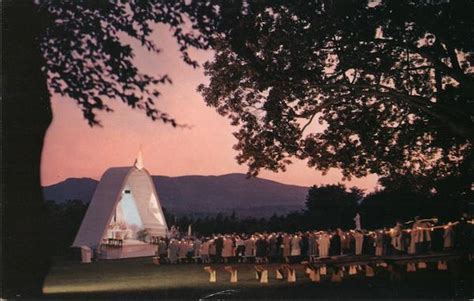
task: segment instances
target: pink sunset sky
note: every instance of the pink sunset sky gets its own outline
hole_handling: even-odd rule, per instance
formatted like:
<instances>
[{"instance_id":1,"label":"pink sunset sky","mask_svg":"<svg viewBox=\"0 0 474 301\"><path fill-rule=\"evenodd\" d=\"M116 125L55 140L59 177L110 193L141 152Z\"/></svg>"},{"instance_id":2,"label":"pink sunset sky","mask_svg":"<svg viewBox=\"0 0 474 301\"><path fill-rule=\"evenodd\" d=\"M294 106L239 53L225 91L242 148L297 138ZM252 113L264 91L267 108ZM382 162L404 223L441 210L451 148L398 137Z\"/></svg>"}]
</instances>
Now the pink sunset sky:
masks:
<instances>
[{"instance_id":1,"label":"pink sunset sky","mask_svg":"<svg viewBox=\"0 0 474 301\"><path fill-rule=\"evenodd\" d=\"M237 129L229 125L229 120L217 114L214 109L207 107L201 95L195 91L199 83L207 83L208 79L204 76L203 68L194 69L181 61L177 45L166 28L160 26L154 35L162 51L159 55L152 54L132 43L136 51L136 63L142 72L157 76L167 74L172 78L174 84L159 87L162 94L156 102L158 109L171 115L180 123L190 124L190 128L174 128L159 122L153 122L147 118L143 112L131 109L117 100L108 103L114 109L114 113L101 113L97 116L104 126L91 128L84 119L80 109L73 100L52 95L53 121L47 133L43 153L41 175L43 186L51 185L71 177L88 177L99 179L105 170L113 166L132 166L141 144L145 166L152 175L178 176L187 175L219 175L238 172L246 173L246 166L237 165L235 158L237 154L232 148L236 141L231 133ZM305 162L294 160L294 164L288 167L286 172L275 173L263 170L258 177L274 180L282 183L306 186L341 182L348 186L356 186L371 191L377 186L377 177L373 175L348 182L342 182L342 175L338 170L332 170L326 175L307 167ZM212 51L191 51L192 57L202 63L212 58Z\"/></svg>"}]
</instances>

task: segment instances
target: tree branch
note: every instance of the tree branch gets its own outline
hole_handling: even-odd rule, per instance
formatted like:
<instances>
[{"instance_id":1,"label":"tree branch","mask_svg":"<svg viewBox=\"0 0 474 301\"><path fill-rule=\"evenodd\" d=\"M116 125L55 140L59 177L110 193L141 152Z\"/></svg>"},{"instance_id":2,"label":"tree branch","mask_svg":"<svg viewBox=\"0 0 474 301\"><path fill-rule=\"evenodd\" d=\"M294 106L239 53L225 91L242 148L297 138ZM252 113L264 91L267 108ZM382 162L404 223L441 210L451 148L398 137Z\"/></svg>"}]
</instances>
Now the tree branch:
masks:
<instances>
[{"instance_id":1,"label":"tree branch","mask_svg":"<svg viewBox=\"0 0 474 301\"><path fill-rule=\"evenodd\" d=\"M433 55L426 49L416 47L412 45L412 50L416 51L419 54L430 61L433 65L445 74L451 77L460 83L472 96L474 93L474 78L464 73L461 69L453 68L449 67L438 58ZM454 67L454 62L453 65Z\"/></svg>"},{"instance_id":2,"label":"tree branch","mask_svg":"<svg viewBox=\"0 0 474 301\"><path fill-rule=\"evenodd\" d=\"M474 134L472 124L470 124L469 119L456 118L451 115L444 112L439 112L429 108L424 104L420 103L420 99L424 99L421 97L408 95L395 91L381 92L383 91L375 91L360 91L359 93L367 95L371 95L375 96L391 98L395 97L406 101L414 107L418 108L421 111L447 124L450 129L455 133L471 141L474 140Z\"/></svg>"},{"instance_id":3,"label":"tree branch","mask_svg":"<svg viewBox=\"0 0 474 301\"><path fill-rule=\"evenodd\" d=\"M464 73L459 67L459 69L455 67L455 63L458 60L453 61L453 69L444 63L437 57L432 54L426 47L416 47L415 45L411 44L402 45L391 39L374 39L374 41L380 43L384 44L393 48L398 47L404 47L409 46L410 50L420 55L432 63L434 67L440 70L445 74L451 77L460 83L472 95L474 95L474 77ZM449 46L446 47L449 49Z\"/></svg>"},{"instance_id":4,"label":"tree branch","mask_svg":"<svg viewBox=\"0 0 474 301\"><path fill-rule=\"evenodd\" d=\"M465 112L461 112L457 110L453 110L452 107L444 106L438 103L434 103L420 96L406 94L389 87L381 85L357 84L342 84L327 84L319 85L320 88L335 89L339 89L341 92L346 91L353 94L367 95L387 98L388 99L399 99L446 124L455 133L469 140L474 140L474 133L471 120L469 116L466 116ZM306 114L297 115L297 117L310 118L315 114L332 104L337 100L333 98L331 101L323 103ZM438 109L429 108L435 105ZM378 88L380 90L374 90L374 88Z\"/></svg>"}]
</instances>

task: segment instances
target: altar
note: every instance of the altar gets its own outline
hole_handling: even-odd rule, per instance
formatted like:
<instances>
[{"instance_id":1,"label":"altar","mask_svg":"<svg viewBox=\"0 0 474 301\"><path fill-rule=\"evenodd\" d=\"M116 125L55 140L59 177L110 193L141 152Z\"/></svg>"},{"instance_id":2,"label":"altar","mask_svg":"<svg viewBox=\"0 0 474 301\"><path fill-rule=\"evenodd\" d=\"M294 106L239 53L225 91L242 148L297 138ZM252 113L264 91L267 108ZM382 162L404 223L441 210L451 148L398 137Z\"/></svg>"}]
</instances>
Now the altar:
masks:
<instances>
[{"instance_id":1,"label":"altar","mask_svg":"<svg viewBox=\"0 0 474 301\"><path fill-rule=\"evenodd\" d=\"M109 239L124 239L122 240L130 239L132 238L133 232L131 229L108 229L107 232L106 238Z\"/></svg>"},{"instance_id":2,"label":"altar","mask_svg":"<svg viewBox=\"0 0 474 301\"><path fill-rule=\"evenodd\" d=\"M145 257L150 257L155 255L157 250L157 246L149 243L137 240L131 239L126 239L128 240L123 240L123 244L119 247L113 247L106 245L102 245L98 251L96 255L98 259L120 259L124 258Z\"/></svg>"}]
</instances>

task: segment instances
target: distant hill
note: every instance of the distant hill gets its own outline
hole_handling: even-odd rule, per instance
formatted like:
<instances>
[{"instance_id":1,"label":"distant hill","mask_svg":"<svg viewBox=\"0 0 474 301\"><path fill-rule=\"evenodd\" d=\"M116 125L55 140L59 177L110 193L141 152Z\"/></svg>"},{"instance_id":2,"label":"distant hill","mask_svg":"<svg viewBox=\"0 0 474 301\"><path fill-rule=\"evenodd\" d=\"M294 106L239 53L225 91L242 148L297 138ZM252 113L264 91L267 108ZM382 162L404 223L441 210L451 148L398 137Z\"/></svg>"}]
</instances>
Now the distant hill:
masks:
<instances>
[{"instance_id":1,"label":"distant hill","mask_svg":"<svg viewBox=\"0 0 474 301\"><path fill-rule=\"evenodd\" d=\"M99 182L95 180L90 178L68 178L66 180L50 186L43 187L43 193L45 200L52 200L60 203L69 200L80 200L84 202L89 202L93 194L98 183Z\"/></svg>"},{"instance_id":2,"label":"distant hill","mask_svg":"<svg viewBox=\"0 0 474 301\"><path fill-rule=\"evenodd\" d=\"M152 176L155 185L162 204L169 212L180 215L189 214L197 216L213 215L219 213L230 213L234 211L241 216L268 216L274 213L285 214L291 211L299 210L304 207L304 202L308 189L307 187L288 185L269 180L257 178L247 179L245 175L236 173L218 176L184 176L178 177ZM88 178L70 178L62 182L43 188L45 200L53 200L57 202L62 202L72 199L77 199L87 202L91 199L98 181Z\"/></svg>"}]
</instances>

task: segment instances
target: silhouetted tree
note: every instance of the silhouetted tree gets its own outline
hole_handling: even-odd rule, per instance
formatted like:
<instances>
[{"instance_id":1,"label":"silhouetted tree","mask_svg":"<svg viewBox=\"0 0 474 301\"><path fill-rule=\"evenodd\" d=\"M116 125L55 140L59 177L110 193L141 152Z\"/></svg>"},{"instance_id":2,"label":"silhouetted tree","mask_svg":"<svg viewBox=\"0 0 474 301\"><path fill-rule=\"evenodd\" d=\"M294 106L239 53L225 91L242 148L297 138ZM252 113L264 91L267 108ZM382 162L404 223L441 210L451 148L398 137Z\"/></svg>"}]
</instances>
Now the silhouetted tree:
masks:
<instances>
[{"instance_id":1,"label":"silhouetted tree","mask_svg":"<svg viewBox=\"0 0 474 301\"><path fill-rule=\"evenodd\" d=\"M430 210L429 196L425 194L411 190L408 187L402 190L389 190L377 191L366 196L361 205L360 209L364 214L364 225L370 228L375 228L394 225L396 220L405 221L411 220L416 216L431 217Z\"/></svg>"},{"instance_id":2,"label":"silhouetted tree","mask_svg":"<svg viewBox=\"0 0 474 301\"><path fill-rule=\"evenodd\" d=\"M285 219L284 220L284 230L290 232L294 232L298 231L305 230L309 227L306 226L305 220L305 216L300 212L291 212L287 214Z\"/></svg>"},{"instance_id":3,"label":"silhouetted tree","mask_svg":"<svg viewBox=\"0 0 474 301\"><path fill-rule=\"evenodd\" d=\"M354 228L354 223L353 218L357 212L358 201L362 199L363 195L362 191L356 188L352 188L348 192L342 184L334 185L312 186L309 190L306 199L306 207L305 214L312 228L320 229L329 228L336 229L337 227L348 228Z\"/></svg>"},{"instance_id":4,"label":"silhouetted tree","mask_svg":"<svg viewBox=\"0 0 474 301\"><path fill-rule=\"evenodd\" d=\"M450 221L458 219L466 209L466 203L463 194L455 194L451 193L447 195L434 190L420 189L417 182L409 179L400 179L396 185L368 194L360 205L359 210L364 213L363 218L364 224L369 228L375 228L393 225L397 219L401 221L411 220L416 216L427 217L437 217L443 221Z\"/></svg>"},{"instance_id":5,"label":"silhouetted tree","mask_svg":"<svg viewBox=\"0 0 474 301\"><path fill-rule=\"evenodd\" d=\"M48 212L47 231L48 235L45 238L50 246L50 255L59 255L63 256L68 254L71 246L77 233L88 207L88 203L86 204L79 200L69 200L63 203L58 203L51 201L46 202L47 214Z\"/></svg>"},{"instance_id":6,"label":"silhouetted tree","mask_svg":"<svg viewBox=\"0 0 474 301\"><path fill-rule=\"evenodd\" d=\"M168 226L169 227L170 227L175 224L176 218L176 216L168 211L165 207L162 207L162 209L166 222Z\"/></svg>"},{"instance_id":7,"label":"silhouetted tree","mask_svg":"<svg viewBox=\"0 0 474 301\"><path fill-rule=\"evenodd\" d=\"M215 39L215 59L206 65L206 72L211 80L207 86L201 85L200 89L207 103L229 119L238 129L234 135L237 139L238 162L248 164L250 174L256 175L261 168L283 171L292 158L306 159L309 166L324 171L334 168L341 168L345 177L362 176L372 173L385 177L396 175L414 174L435 180L458 174L469 175L469 181L464 182L463 189L468 189L474 174L473 138L474 94L474 20L470 12L474 10L474 2L467 0L437 1L409 1L387 0L375 1L333 0L297 1L237 1L226 10L234 11L237 17L226 19L221 26L222 34Z\"/></svg>"},{"instance_id":8,"label":"silhouetted tree","mask_svg":"<svg viewBox=\"0 0 474 301\"><path fill-rule=\"evenodd\" d=\"M269 218L268 223L268 231L272 231L273 232L278 231L282 231L283 229L283 222L284 218L275 214L274 214Z\"/></svg>"},{"instance_id":9,"label":"silhouetted tree","mask_svg":"<svg viewBox=\"0 0 474 301\"><path fill-rule=\"evenodd\" d=\"M194 67L197 63L188 56L189 47L205 49L210 45L203 34L186 25L202 24L201 32L206 33L205 24L214 22L216 9L207 2L190 1L101 1L9 0L2 3L2 19L3 41L2 56L3 96L2 103L3 149L4 193L2 199L3 218L2 287L3 297L22 296L32 296L41 294L42 282L48 267L48 251L46 225L46 210L40 186L40 162L44 135L51 121L50 92L57 93L76 102L90 126L100 124L96 117L97 111L111 111L110 101L117 100L142 111L153 120L160 120L175 126L176 121L153 105L159 94L157 85L172 82L165 74L157 78L140 72L133 63L134 51L127 41L136 40L153 54L160 51L151 36L153 25L159 23L168 25L180 48L183 60Z\"/></svg>"}]
</instances>

